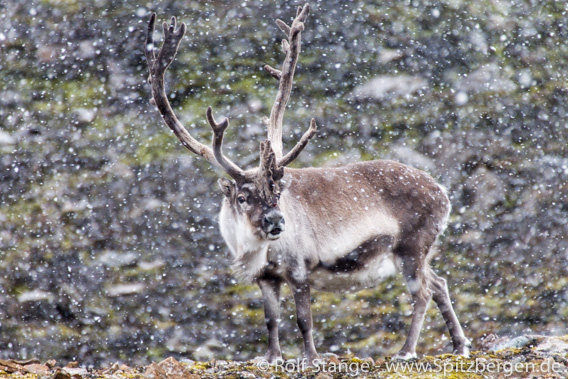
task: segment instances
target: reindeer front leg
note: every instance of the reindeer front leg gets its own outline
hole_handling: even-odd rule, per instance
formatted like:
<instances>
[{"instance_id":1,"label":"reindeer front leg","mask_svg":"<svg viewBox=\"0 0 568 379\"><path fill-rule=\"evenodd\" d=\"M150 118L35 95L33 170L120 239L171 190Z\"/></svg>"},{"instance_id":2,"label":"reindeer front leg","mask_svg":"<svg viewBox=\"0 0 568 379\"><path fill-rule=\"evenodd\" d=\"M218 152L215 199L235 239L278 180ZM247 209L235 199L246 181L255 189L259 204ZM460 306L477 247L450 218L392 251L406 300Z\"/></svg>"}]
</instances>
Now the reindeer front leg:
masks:
<instances>
[{"instance_id":1,"label":"reindeer front leg","mask_svg":"<svg viewBox=\"0 0 568 379\"><path fill-rule=\"evenodd\" d=\"M294 297L296 308L298 326L302 334L304 345L305 357L310 365L315 360L320 358L316 351L312 334L312 317L310 300L311 300L309 283L305 282L306 283L300 283L296 285L292 285L292 289L294 293Z\"/></svg>"},{"instance_id":2,"label":"reindeer front leg","mask_svg":"<svg viewBox=\"0 0 568 379\"><path fill-rule=\"evenodd\" d=\"M279 343L278 326L280 319L280 307L279 300L281 281L277 279L269 278L270 279L264 278L257 281L262 292L264 305L265 319L268 330L268 350L264 358L270 363L275 363L278 359L282 359L281 349Z\"/></svg>"}]
</instances>

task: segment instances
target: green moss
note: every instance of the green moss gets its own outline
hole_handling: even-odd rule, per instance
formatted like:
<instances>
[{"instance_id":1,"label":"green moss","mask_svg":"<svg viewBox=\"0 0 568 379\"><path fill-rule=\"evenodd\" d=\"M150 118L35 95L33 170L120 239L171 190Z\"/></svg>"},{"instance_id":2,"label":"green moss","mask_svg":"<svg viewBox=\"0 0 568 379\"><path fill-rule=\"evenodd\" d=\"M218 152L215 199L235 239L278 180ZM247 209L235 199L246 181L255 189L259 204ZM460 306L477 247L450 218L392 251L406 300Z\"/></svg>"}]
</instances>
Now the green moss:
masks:
<instances>
[{"instance_id":1,"label":"green moss","mask_svg":"<svg viewBox=\"0 0 568 379\"><path fill-rule=\"evenodd\" d=\"M256 324L261 325L264 318L264 311L262 308L254 309L249 308L251 307L246 307L242 305L236 305L230 309L228 313L233 314L237 314L240 318L244 318L248 322Z\"/></svg>"},{"instance_id":2,"label":"green moss","mask_svg":"<svg viewBox=\"0 0 568 379\"><path fill-rule=\"evenodd\" d=\"M206 363L197 362L190 366L191 369L194 370L204 371L208 369L209 367L210 366Z\"/></svg>"},{"instance_id":3,"label":"green moss","mask_svg":"<svg viewBox=\"0 0 568 379\"><path fill-rule=\"evenodd\" d=\"M46 5L52 8L56 8L60 9L65 10L66 13L74 13L78 12L81 8L81 4L79 1L75 0L40 0L41 3Z\"/></svg>"}]
</instances>

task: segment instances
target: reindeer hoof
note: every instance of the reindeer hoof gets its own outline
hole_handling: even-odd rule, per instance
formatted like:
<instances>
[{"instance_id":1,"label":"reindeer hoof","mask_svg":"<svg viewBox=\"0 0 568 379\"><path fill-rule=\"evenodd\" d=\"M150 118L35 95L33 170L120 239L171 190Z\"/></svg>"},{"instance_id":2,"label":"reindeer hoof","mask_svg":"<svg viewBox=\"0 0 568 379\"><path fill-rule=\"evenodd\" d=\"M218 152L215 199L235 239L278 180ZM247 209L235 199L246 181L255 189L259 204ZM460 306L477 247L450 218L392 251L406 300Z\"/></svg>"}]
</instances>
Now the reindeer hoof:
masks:
<instances>
[{"instance_id":1,"label":"reindeer hoof","mask_svg":"<svg viewBox=\"0 0 568 379\"><path fill-rule=\"evenodd\" d=\"M325 360L329 360L333 358L337 359L339 358L338 355L330 352L326 353L323 353L319 354L320 358L320 359Z\"/></svg>"},{"instance_id":2,"label":"reindeer hoof","mask_svg":"<svg viewBox=\"0 0 568 379\"><path fill-rule=\"evenodd\" d=\"M275 356L266 354L265 356L260 356L256 357L251 361L256 365L262 364L267 365L274 365L280 362L278 361L283 362L282 356Z\"/></svg>"},{"instance_id":3,"label":"reindeer hoof","mask_svg":"<svg viewBox=\"0 0 568 379\"><path fill-rule=\"evenodd\" d=\"M391 360L396 361L406 361L414 359L417 359L417 355L414 351L414 353L410 352L402 352L402 351L393 356Z\"/></svg>"},{"instance_id":4,"label":"reindeer hoof","mask_svg":"<svg viewBox=\"0 0 568 379\"><path fill-rule=\"evenodd\" d=\"M320 355L318 354L313 355L306 358L307 366L308 367L315 367L315 366L320 364L324 358Z\"/></svg>"},{"instance_id":5,"label":"reindeer hoof","mask_svg":"<svg viewBox=\"0 0 568 379\"><path fill-rule=\"evenodd\" d=\"M470 354L470 350L472 346L471 340L465 339L465 341L454 349L453 354L463 356L467 358L468 358Z\"/></svg>"}]
</instances>

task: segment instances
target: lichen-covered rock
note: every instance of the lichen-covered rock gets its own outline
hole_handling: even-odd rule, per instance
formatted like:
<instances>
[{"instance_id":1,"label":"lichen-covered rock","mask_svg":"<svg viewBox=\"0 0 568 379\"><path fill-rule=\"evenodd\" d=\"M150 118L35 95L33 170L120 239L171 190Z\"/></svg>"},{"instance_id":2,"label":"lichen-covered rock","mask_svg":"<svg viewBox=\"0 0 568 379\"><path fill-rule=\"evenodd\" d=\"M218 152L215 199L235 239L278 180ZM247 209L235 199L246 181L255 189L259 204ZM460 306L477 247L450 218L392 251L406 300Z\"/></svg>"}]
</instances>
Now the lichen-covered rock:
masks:
<instances>
[{"instance_id":1,"label":"lichen-covered rock","mask_svg":"<svg viewBox=\"0 0 568 379\"><path fill-rule=\"evenodd\" d=\"M470 357L457 356L450 354L432 356L406 361L394 361L389 358L373 358L341 357L331 354L309 365L304 361L298 360L279 361L273 364L261 360L249 362L212 360L205 362L198 362L187 360L181 363L173 357L138 368L132 368L123 364L116 363L111 366L88 371L80 367L80 362L65 368L54 367L44 370L49 366L28 362L12 362L0 361L0 365L5 364L9 366L0 366L0 378L13 379L27 378L31 375L38 375L42 377L84 379L96 377L112 379L161 379L272 378L276 377L289 379L310 377L323 379L348 377L397 379L404 378L531 378L559 378L568 376L568 362L565 357L567 336L559 337L550 337L532 335L509 339L520 341L513 346L493 352L473 351ZM562 350L564 354L548 353L552 350L558 351ZM37 371L37 366L43 366L41 370ZM525 344L525 339L531 342Z\"/></svg>"},{"instance_id":2,"label":"lichen-covered rock","mask_svg":"<svg viewBox=\"0 0 568 379\"><path fill-rule=\"evenodd\" d=\"M148 379L198 379L199 376L190 373L185 366L172 357L170 357L158 363L153 363L148 367L144 373L144 377Z\"/></svg>"},{"instance_id":3,"label":"lichen-covered rock","mask_svg":"<svg viewBox=\"0 0 568 379\"><path fill-rule=\"evenodd\" d=\"M358 86L353 89L353 95L355 99L365 100L366 99L379 101L391 99L399 97L409 96L414 94L420 90L428 89L428 82L423 78L419 76L401 75L395 76L382 76L376 77L365 83Z\"/></svg>"},{"instance_id":4,"label":"lichen-covered rock","mask_svg":"<svg viewBox=\"0 0 568 379\"><path fill-rule=\"evenodd\" d=\"M492 92L509 92L514 91L516 87L512 80L507 77L507 74L504 69L497 64L493 62L482 66L473 71L463 78L458 81L455 85L456 91L461 91L469 93Z\"/></svg>"}]
</instances>

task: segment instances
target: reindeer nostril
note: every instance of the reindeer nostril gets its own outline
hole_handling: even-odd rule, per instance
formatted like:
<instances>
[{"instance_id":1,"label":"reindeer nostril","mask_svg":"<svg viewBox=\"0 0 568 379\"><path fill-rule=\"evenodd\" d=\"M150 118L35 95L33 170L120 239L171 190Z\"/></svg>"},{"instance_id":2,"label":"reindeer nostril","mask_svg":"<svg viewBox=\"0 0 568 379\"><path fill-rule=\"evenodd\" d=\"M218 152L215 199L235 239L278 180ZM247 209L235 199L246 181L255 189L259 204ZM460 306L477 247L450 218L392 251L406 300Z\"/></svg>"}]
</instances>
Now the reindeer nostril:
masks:
<instances>
[{"instance_id":1,"label":"reindeer nostril","mask_svg":"<svg viewBox=\"0 0 568 379\"><path fill-rule=\"evenodd\" d=\"M272 211L265 215L263 219L263 226L266 232L276 235L280 234L284 229L284 225L285 223L283 215L278 211Z\"/></svg>"}]
</instances>

